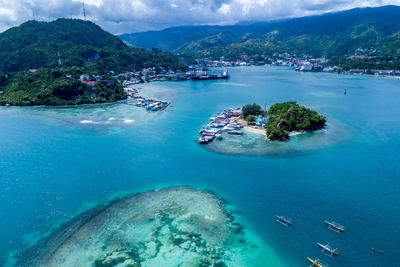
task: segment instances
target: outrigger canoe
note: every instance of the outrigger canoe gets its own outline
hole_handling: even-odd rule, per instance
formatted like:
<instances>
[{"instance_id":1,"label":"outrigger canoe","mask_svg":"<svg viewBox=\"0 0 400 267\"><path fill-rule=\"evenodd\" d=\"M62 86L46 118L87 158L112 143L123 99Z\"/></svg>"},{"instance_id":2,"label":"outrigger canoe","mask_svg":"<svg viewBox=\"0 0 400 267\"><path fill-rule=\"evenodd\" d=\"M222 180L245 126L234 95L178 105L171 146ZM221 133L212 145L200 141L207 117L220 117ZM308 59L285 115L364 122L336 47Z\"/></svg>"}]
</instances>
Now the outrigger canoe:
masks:
<instances>
[{"instance_id":1,"label":"outrigger canoe","mask_svg":"<svg viewBox=\"0 0 400 267\"><path fill-rule=\"evenodd\" d=\"M312 260L311 258L307 258L309 262L310 261L312 264L312 266L323 267L327 267L327 265L323 264L320 260L316 259L317 260Z\"/></svg>"},{"instance_id":2,"label":"outrigger canoe","mask_svg":"<svg viewBox=\"0 0 400 267\"><path fill-rule=\"evenodd\" d=\"M328 228L336 232L343 232L345 231L345 227L333 221L334 222L325 221L325 223L330 227Z\"/></svg>"}]
</instances>

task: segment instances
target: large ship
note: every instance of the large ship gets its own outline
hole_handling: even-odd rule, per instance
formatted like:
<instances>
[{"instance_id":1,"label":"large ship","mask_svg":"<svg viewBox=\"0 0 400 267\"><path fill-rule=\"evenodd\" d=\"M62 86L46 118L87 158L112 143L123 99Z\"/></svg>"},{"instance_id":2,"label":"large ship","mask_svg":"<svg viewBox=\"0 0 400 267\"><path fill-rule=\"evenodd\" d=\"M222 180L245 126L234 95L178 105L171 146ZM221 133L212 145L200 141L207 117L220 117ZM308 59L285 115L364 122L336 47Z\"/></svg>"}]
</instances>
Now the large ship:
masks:
<instances>
[{"instance_id":1,"label":"large ship","mask_svg":"<svg viewBox=\"0 0 400 267\"><path fill-rule=\"evenodd\" d=\"M208 73L200 75L196 75L192 77L192 80L196 81L203 80L208 80L225 79L229 79L230 77L230 76L227 71L223 71L223 73L219 75L218 74L214 74Z\"/></svg>"}]
</instances>

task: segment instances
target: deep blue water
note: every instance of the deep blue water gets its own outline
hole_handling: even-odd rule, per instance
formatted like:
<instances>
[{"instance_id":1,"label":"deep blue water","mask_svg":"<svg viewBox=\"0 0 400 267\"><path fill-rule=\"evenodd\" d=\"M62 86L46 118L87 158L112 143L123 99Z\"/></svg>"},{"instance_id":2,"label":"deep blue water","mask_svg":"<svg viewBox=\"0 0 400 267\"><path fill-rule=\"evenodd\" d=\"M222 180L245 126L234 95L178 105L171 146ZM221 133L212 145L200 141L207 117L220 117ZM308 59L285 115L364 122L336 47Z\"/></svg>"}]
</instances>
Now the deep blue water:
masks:
<instances>
[{"instance_id":1,"label":"deep blue water","mask_svg":"<svg viewBox=\"0 0 400 267\"><path fill-rule=\"evenodd\" d=\"M179 93L172 108L158 119L136 126L105 131L85 125L73 124L47 116L32 116L27 112L22 113L9 109L0 109L0 250L3 257L10 251L23 247L24 240L30 240L58 223L65 221L78 212L121 193L135 192L172 185L188 185L212 190L232 203L250 227L270 245L289 266L303 266L307 264L306 257L319 258L333 266L398 266L400 262L400 167L400 109L398 103L400 96L400 80L319 73L299 73L287 68L269 67L230 68L231 79L227 81L157 83L146 85L172 87ZM264 155L232 155L213 152L196 143L197 133L210 116L221 110L254 102L264 105L293 99L327 116L328 122L335 122L333 128L341 128L340 135L329 136L330 141L316 147L295 138L291 143L297 145L296 151ZM329 243L340 250L339 257L332 259L321 253L315 242ZM325 219L335 220L346 227L346 233L336 234L323 225ZM293 219L293 226L288 228L275 222L274 214L281 214ZM380 248L385 254L374 253L370 247ZM348 95L342 95L346 87Z\"/></svg>"}]
</instances>

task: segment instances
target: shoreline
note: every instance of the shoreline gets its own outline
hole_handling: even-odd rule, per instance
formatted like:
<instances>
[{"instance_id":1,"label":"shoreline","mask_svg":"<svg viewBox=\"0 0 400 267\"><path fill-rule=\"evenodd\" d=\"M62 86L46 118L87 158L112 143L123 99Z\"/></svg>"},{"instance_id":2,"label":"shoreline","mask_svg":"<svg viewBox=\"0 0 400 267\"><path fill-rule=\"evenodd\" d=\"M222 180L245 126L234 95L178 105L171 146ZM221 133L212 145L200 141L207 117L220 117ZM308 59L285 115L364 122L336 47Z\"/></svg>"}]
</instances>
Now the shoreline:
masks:
<instances>
[{"instance_id":1,"label":"shoreline","mask_svg":"<svg viewBox=\"0 0 400 267\"><path fill-rule=\"evenodd\" d=\"M261 128L258 126L252 126L248 125L246 121L245 120L240 118L240 119L236 120L243 125L243 129L248 132L254 133L262 135L264 135L267 140L269 140L266 135L266 133L265 129ZM302 134L303 134L307 131L291 131L289 135L290 136L294 136Z\"/></svg>"},{"instance_id":2,"label":"shoreline","mask_svg":"<svg viewBox=\"0 0 400 267\"><path fill-rule=\"evenodd\" d=\"M33 107L52 108L61 108L80 107L86 106L103 105L107 104L109 105L121 103L121 101L125 100L128 98L124 99L123 99L111 102L105 102L91 103L75 104L57 105L10 105L8 106L4 105L0 105L0 107L5 108L13 108L17 107L21 108L22 107Z\"/></svg>"}]
</instances>

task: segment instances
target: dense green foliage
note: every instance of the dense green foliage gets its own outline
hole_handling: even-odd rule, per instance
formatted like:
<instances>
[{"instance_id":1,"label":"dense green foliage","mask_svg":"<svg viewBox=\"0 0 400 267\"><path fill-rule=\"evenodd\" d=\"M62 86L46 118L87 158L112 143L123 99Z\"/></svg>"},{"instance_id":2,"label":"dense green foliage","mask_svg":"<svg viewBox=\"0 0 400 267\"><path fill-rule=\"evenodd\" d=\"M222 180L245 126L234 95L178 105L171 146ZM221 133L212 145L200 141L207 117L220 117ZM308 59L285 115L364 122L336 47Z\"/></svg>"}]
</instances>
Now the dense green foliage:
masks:
<instances>
[{"instance_id":1,"label":"dense green foliage","mask_svg":"<svg viewBox=\"0 0 400 267\"><path fill-rule=\"evenodd\" d=\"M248 117L252 115L255 116L257 116L263 114L263 112L262 107L255 103L253 104L248 104L244 106L243 105L242 112L242 118L246 119L246 121Z\"/></svg>"},{"instance_id":2,"label":"dense green foliage","mask_svg":"<svg viewBox=\"0 0 400 267\"><path fill-rule=\"evenodd\" d=\"M326 120L324 116L320 115L315 111L296 104L293 100L292 102L277 103L271 106L266 115L270 118L266 128L267 137L271 140L278 141L285 141L289 140L289 133L292 131L312 131L320 129L325 126Z\"/></svg>"},{"instance_id":3,"label":"dense green foliage","mask_svg":"<svg viewBox=\"0 0 400 267\"><path fill-rule=\"evenodd\" d=\"M40 69L34 73L28 72L21 72L8 77L7 82L3 83L3 88L0 88L3 92L0 96L0 104L23 105L68 105L94 103L114 102L123 99L127 97L123 89L122 85L113 78L107 75L102 75L100 81L97 81L95 87L90 87L80 81L79 76L86 72L82 69L74 67L67 69ZM95 80L95 73L90 73L91 80Z\"/></svg>"},{"instance_id":4,"label":"dense green foliage","mask_svg":"<svg viewBox=\"0 0 400 267\"><path fill-rule=\"evenodd\" d=\"M58 19L52 22L45 22L29 21L17 27L12 28L0 34L0 90L4 92L0 96L0 104L8 103L14 105L64 105L111 102L127 98L122 87L115 79L106 74L111 72L132 71L139 71L144 68L155 67L156 71L163 69L185 69L179 58L169 53L154 49L148 51L129 47L117 37L103 30L92 22L73 19ZM102 79L96 82L95 88L90 87L78 80L82 73L92 74L92 81L95 74L102 74ZM58 52L61 56L63 68L59 69ZM26 72L31 69L40 69L35 72Z\"/></svg>"},{"instance_id":5,"label":"dense green foliage","mask_svg":"<svg viewBox=\"0 0 400 267\"><path fill-rule=\"evenodd\" d=\"M347 71L351 69L361 69L369 71L370 70L400 70L400 58L394 57L395 58L389 57L373 57L375 58L357 59L335 58L330 60L327 65L334 66L340 66L343 70Z\"/></svg>"},{"instance_id":6,"label":"dense green foliage","mask_svg":"<svg viewBox=\"0 0 400 267\"><path fill-rule=\"evenodd\" d=\"M246 25L218 26L177 27L155 32L128 34L119 37L133 45L143 47L159 47L177 53L183 53L194 55L199 58L206 57L217 59L222 56L229 60L239 59L243 55L265 55L269 56L276 52L285 52L299 56L307 54L316 57L323 56L344 58L349 55L356 54L373 55L382 58L390 58L394 69L399 67L400 49L400 6L383 6L385 7L355 9L346 11L315 16ZM383 64L379 68L387 68L387 65Z\"/></svg>"},{"instance_id":7,"label":"dense green foliage","mask_svg":"<svg viewBox=\"0 0 400 267\"><path fill-rule=\"evenodd\" d=\"M246 121L249 125L250 124L254 123L257 117L254 115L249 115L246 117Z\"/></svg>"},{"instance_id":8,"label":"dense green foliage","mask_svg":"<svg viewBox=\"0 0 400 267\"><path fill-rule=\"evenodd\" d=\"M98 26L92 22L75 19L58 19L51 22L45 22L29 21L17 27L12 28L0 34L0 73L8 73L44 67L51 68L58 66L58 52L60 53L63 66L68 67L76 66L102 72L113 71L118 72L126 70L140 70L145 67L153 67L169 69L180 69L185 68L177 57L158 49L147 51L143 49L137 49L129 47L125 44L117 37L103 30Z\"/></svg>"}]
</instances>

